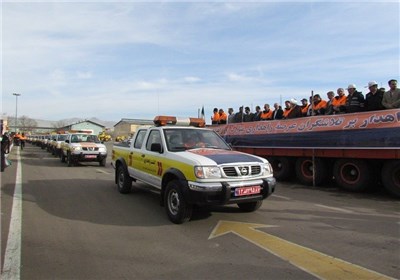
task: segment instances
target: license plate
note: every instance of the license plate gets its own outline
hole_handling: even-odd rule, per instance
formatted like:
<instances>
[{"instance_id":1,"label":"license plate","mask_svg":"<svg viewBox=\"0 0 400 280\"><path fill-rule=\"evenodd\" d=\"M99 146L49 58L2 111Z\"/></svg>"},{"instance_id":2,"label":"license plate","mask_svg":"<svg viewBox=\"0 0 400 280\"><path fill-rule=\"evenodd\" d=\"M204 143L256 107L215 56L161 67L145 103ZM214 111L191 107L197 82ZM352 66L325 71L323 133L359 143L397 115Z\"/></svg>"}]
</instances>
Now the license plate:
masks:
<instances>
[{"instance_id":1,"label":"license plate","mask_svg":"<svg viewBox=\"0 0 400 280\"><path fill-rule=\"evenodd\" d=\"M95 155L85 155L85 158L97 158L97 156Z\"/></svg>"},{"instance_id":2,"label":"license plate","mask_svg":"<svg viewBox=\"0 0 400 280\"><path fill-rule=\"evenodd\" d=\"M257 194L261 192L261 187L259 186L250 186L248 187L244 187L236 188L235 191L235 196L243 196L248 195Z\"/></svg>"}]
</instances>

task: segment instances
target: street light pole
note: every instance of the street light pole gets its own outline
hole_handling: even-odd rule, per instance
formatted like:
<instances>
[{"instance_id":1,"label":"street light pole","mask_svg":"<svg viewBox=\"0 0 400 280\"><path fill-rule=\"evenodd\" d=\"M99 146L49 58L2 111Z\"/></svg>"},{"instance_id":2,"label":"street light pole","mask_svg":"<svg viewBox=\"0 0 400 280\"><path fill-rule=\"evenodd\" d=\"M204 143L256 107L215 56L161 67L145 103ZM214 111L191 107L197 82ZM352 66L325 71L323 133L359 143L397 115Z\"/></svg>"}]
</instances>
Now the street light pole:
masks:
<instances>
[{"instance_id":1,"label":"street light pole","mask_svg":"<svg viewBox=\"0 0 400 280\"><path fill-rule=\"evenodd\" d=\"M17 122L18 114L17 116L18 110L18 96L22 95L18 93L13 93L14 96L16 96L16 106L15 121L15 130L13 131L17 132Z\"/></svg>"}]
</instances>

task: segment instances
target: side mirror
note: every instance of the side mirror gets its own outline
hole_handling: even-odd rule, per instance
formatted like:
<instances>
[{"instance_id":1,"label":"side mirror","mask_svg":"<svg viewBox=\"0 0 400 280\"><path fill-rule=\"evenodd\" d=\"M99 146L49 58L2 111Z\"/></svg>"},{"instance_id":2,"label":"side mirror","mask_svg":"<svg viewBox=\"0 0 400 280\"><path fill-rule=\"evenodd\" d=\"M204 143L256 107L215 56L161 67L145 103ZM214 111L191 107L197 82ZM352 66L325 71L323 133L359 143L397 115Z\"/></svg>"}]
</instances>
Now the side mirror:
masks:
<instances>
[{"instance_id":1,"label":"side mirror","mask_svg":"<svg viewBox=\"0 0 400 280\"><path fill-rule=\"evenodd\" d=\"M70 142L68 139L64 141L67 143L71 143Z\"/></svg>"},{"instance_id":2,"label":"side mirror","mask_svg":"<svg viewBox=\"0 0 400 280\"><path fill-rule=\"evenodd\" d=\"M155 152L162 153L162 147L160 143L154 143L152 144L151 145L151 151Z\"/></svg>"}]
</instances>

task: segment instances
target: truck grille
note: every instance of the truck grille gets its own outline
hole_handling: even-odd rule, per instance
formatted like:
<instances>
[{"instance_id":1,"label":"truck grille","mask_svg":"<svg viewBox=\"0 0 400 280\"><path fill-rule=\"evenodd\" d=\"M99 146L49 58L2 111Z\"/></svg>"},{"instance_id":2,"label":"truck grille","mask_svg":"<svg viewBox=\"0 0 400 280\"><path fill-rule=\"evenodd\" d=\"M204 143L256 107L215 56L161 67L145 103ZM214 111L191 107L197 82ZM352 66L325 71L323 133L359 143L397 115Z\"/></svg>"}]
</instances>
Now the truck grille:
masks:
<instances>
[{"instance_id":1,"label":"truck grille","mask_svg":"<svg viewBox=\"0 0 400 280\"><path fill-rule=\"evenodd\" d=\"M82 150L85 151L97 151L100 149L97 147L82 147Z\"/></svg>"},{"instance_id":2,"label":"truck grille","mask_svg":"<svg viewBox=\"0 0 400 280\"><path fill-rule=\"evenodd\" d=\"M244 165L242 166L233 166L223 167L223 171L227 177L234 177L251 176L260 175L261 171L261 166L259 165Z\"/></svg>"}]
</instances>

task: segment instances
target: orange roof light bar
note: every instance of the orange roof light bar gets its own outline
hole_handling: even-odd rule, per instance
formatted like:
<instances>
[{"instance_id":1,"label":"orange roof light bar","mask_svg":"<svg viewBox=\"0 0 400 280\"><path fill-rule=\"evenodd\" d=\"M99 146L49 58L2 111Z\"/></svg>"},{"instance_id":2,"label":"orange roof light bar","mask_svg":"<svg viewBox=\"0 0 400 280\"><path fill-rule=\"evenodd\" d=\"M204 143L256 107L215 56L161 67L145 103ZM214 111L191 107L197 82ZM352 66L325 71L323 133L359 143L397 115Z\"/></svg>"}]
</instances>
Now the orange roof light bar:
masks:
<instances>
[{"instance_id":1,"label":"orange roof light bar","mask_svg":"<svg viewBox=\"0 0 400 280\"><path fill-rule=\"evenodd\" d=\"M93 130L69 130L68 133L85 133L92 134L93 132Z\"/></svg>"},{"instance_id":2,"label":"orange roof light bar","mask_svg":"<svg viewBox=\"0 0 400 280\"><path fill-rule=\"evenodd\" d=\"M177 118L173 116L156 116L154 120L153 121L156 126L176 125L183 126L188 126L203 127L205 126L205 122L203 119L199 118Z\"/></svg>"}]
</instances>

